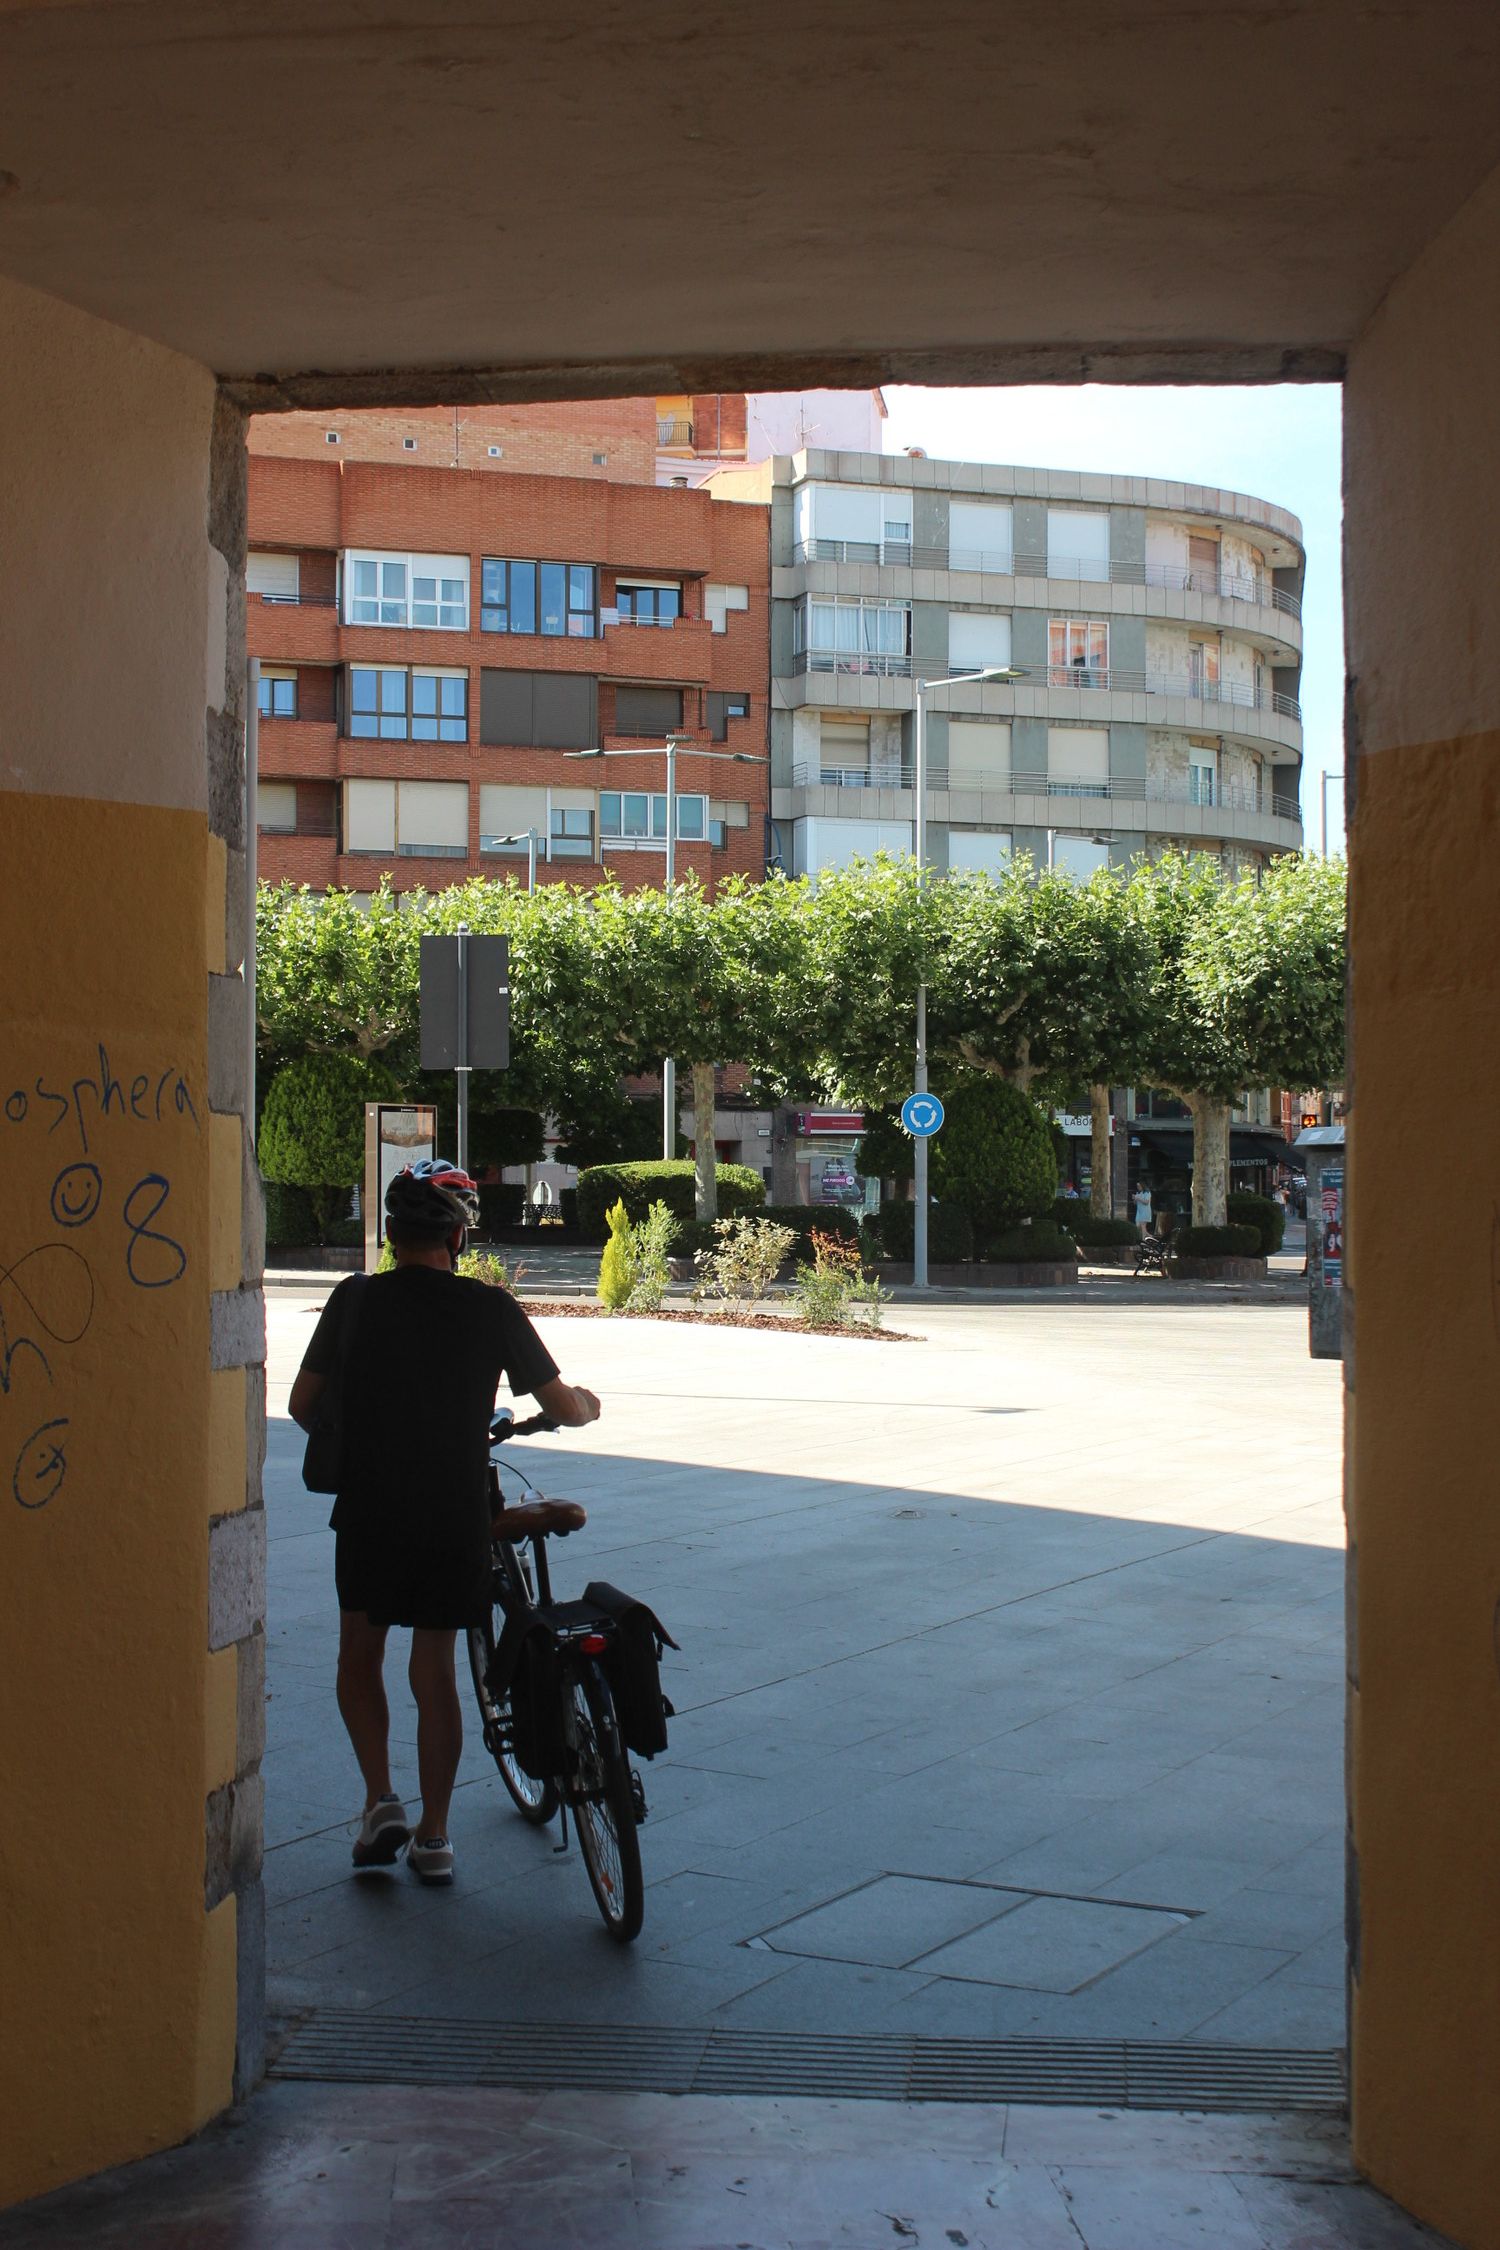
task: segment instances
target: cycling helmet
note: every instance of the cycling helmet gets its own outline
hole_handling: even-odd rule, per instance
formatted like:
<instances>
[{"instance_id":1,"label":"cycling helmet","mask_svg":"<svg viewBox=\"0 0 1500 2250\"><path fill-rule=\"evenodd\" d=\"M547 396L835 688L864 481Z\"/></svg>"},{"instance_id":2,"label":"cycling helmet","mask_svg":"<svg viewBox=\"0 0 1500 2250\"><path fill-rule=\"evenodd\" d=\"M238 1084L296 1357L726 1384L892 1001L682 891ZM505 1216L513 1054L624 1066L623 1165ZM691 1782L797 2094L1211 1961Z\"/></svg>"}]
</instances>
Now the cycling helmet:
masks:
<instances>
[{"instance_id":1,"label":"cycling helmet","mask_svg":"<svg viewBox=\"0 0 1500 2250\"><path fill-rule=\"evenodd\" d=\"M432 1159L406 1167L392 1179L385 1195L386 1218L430 1234L435 1242L445 1239L456 1227L466 1229L477 1224L479 1216L478 1186L469 1176L443 1159Z\"/></svg>"}]
</instances>

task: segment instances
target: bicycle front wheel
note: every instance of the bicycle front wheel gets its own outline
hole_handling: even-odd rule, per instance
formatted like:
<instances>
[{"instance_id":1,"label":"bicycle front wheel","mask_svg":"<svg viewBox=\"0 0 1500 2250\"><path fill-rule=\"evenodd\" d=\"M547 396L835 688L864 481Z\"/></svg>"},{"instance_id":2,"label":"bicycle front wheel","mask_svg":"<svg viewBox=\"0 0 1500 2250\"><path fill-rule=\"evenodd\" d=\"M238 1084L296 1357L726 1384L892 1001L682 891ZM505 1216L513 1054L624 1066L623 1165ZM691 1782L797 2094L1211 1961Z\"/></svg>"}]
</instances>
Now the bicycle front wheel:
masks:
<instances>
[{"instance_id":1,"label":"bicycle front wheel","mask_svg":"<svg viewBox=\"0 0 1500 2250\"><path fill-rule=\"evenodd\" d=\"M469 1627L467 1637L470 1666L481 1722L483 1741L518 1812L533 1825L543 1826L556 1814L559 1799L552 1781L532 1778L519 1765L510 1751L511 1721L508 1697L494 1698L485 1683L499 1632L503 1629L504 1612L494 1605L482 1625Z\"/></svg>"},{"instance_id":2,"label":"bicycle front wheel","mask_svg":"<svg viewBox=\"0 0 1500 2250\"><path fill-rule=\"evenodd\" d=\"M641 1931L644 1909L643 1878L628 1764L609 1691L597 1667L591 1665L567 1684L568 1719L573 1755L568 1794L591 1888L608 1933L619 1943L628 1943Z\"/></svg>"}]
</instances>

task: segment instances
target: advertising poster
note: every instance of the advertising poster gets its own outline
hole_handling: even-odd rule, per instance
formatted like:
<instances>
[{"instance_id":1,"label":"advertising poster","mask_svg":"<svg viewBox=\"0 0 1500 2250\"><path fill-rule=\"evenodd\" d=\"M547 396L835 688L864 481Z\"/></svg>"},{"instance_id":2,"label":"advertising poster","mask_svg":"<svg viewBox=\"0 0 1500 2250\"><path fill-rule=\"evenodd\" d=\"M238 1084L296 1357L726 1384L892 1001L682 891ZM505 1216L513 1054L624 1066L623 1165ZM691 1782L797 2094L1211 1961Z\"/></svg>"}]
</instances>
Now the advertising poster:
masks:
<instances>
[{"instance_id":1,"label":"advertising poster","mask_svg":"<svg viewBox=\"0 0 1500 2250\"><path fill-rule=\"evenodd\" d=\"M1325 1166L1322 1172L1319 1195L1320 1205L1321 1266L1322 1286L1327 1290L1341 1287L1344 1184L1344 1167Z\"/></svg>"}]
</instances>

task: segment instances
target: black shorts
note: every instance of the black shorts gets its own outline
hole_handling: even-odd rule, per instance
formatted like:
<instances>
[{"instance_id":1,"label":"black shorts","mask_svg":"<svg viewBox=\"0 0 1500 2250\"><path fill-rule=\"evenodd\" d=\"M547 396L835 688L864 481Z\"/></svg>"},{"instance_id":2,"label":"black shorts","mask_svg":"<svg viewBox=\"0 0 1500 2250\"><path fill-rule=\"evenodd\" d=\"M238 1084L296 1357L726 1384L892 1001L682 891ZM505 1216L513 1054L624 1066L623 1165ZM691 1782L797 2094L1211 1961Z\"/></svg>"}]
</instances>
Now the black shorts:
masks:
<instances>
[{"instance_id":1,"label":"black shorts","mask_svg":"<svg viewBox=\"0 0 1500 2250\"><path fill-rule=\"evenodd\" d=\"M357 1524L336 1529L335 1578L340 1610L364 1613L375 1626L397 1625L435 1630L461 1630L484 1621L490 1603L490 1561L487 1537L453 1542L397 1542Z\"/></svg>"}]
</instances>

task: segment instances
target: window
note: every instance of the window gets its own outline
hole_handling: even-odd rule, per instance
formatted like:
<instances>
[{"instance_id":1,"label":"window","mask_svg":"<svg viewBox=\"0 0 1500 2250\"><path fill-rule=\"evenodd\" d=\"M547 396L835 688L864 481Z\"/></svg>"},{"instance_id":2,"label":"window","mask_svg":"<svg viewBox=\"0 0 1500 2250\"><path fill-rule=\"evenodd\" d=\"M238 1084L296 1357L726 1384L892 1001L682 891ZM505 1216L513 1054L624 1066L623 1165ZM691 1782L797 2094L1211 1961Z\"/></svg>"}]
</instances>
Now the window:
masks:
<instances>
[{"instance_id":1,"label":"window","mask_svg":"<svg viewBox=\"0 0 1500 2250\"><path fill-rule=\"evenodd\" d=\"M815 485L802 487L798 497L798 545L808 560L909 563L911 555L911 496L906 492L886 492L877 486Z\"/></svg>"},{"instance_id":2,"label":"window","mask_svg":"<svg viewBox=\"0 0 1500 2250\"><path fill-rule=\"evenodd\" d=\"M550 815L549 857L553 858L566 857L593 859L595 853L594 836L594 811L591 803L553 803Z\"/></svg>"},{"instance_id":3,"label":"window","mask_svg":"<svg viewBox=\"0 0 1500 2250\"><path fill-rule=\"evenodd\" d=\"M469 559L465 557L351 551L345 558L344 581L345 594L344 623L354 625L377 625L466 631L468 622Z\"/></svg>"},{"instance_id":4,"label":"window","mask_svg":"<svg viewBox=\"0 0 1500 2250\"><path fill-rule=\"evenodd\" d=\"M1011 726L1007 723L961 720L950 717L948 723L948 784L951 789L979 785L1002 789L1009 786L1011 771Z\"/></svg>"},{"instance_id":5,"label":"window","mask_svg":"<svg viewBox=\"0 0 1500 2250\"><path fill-rule=\"evenodd\" d=\"M750 715L750 698L748 692L726 691L710 691L707 696L707 722L713 740L722 742L727 739L728 723L731 719L744 719Z\"/></svg>"},{"instance_id":6,"label":"window","mask_svg":"<svg viewBox=\"0 0 1500 2250\"><path fill-rule=\"evenodd\" d=\"M468 735L467 704L467 676L466 672L355 666L349 671L349 702L346 735L353 738L466 742Z\"/></svg>"},{"instance_id":7,"label":"window","mask_svg":"<svg viewBox=\"0 0 1500 2250\"><path fill-rule=\"evenodd\" d=\"M1217 799L1217 755L1215 751L1192 747L1189 751L1189 802L1195 805L1212 806Z\"/></svg>"},{"instance_id":8,"label":"window","mask_svg":"<svg viewBox=\"0 0 1500 2250\"><path fill-rule=\"evenodd\" d=\"M1188 693L1193 696L1211 698L1220 681L1220 646L1217 641L1201 640L1190 640L1188 646Z\"/></svg>"},{"instance_id":9,"label":"window","mask_svg":"<svg viewBox=\"0 0 1500 2250\"><path fill-rule=\"evenodd\" d=\"M263 667L260 674L257 693L257 706L260 715L265 718L292 719L297 716L297 676L294 670L271 669Z\"/></svg>"},{"instance_id":10,"label":"window","mask_svg":"<svg viewBox=\"0 0 1500 2250\"><path fill-rule=\"evenodd\" d=\"M1011 837L1009 833L987 831L950 829L948 839L948 863L950 872L980 872L991 875L1003 874L1011 856Z\"/></svg>"},{"instance_id":11,"label":"window","mask_svg":"<svg viewBox=\"0 0 1500 2250\"><path fill-rule=\"evenodd\" d=\"M622 684L615 689L615 732L622 735L656 737L681 728L683 721L683 696L680 688Z\"/></svg>"},{"instance_id":12,"label":"window","mask_svg":"<svg viewBox=\"0 0 1500 2250\"><path fill-rule=\"evenodd\" d=\"M503 853L524 856L529 851L525 833L534 828L544 844L548 829L548 794L545 787L483 784L480 789L480 848L483 853Z\"/></svg>"},{"instance_id":13,"label":"window","mask_svg":"<svg viewBox=\"0 0 1500 2250\"><path fill-rule=\"evenodd\" d=\"M1049 795L1099 796L1108 794L1109 766L1109 732L1107 728L1050 726L1047 733L1048 791Z\"/></svg>"},{"instance_id":14,"label":"window","mask_svg":"<svg viewBox=\"0 0 1500 2250\"><path fill-rule=\"evenodd\" d=\"M300 575L300 560L296 554L260 552L252 552L246 559L246 592L267 600L296 603L299 597Z\"/></svg>"},{"instance_id":15,"label":"window","mask_svg":"<svg viewBox=\"0 0 1500 2250\"><path fill-rule=\"evenodd\" d=\"M1109 865L1109 847L1107 842L1086 836L1057 833L1052 838L1050 863L1055 870L1086 882L1096 871Z\"/></svg>"},{"instance_id":16,"label":"window","mask_svg":"<svg viewBox=\"0 0 1500 2250\"><path fill-rule=\"evenodd\" d=\"M949 569L1010 573L1013 563L1013 513L1010 505L987 503L973 504L955 501L949 508Z\"/></svg>"},{"instance_id":17,"label":"window","mask_svg":"<svg viewBox=\"0 0 1500 2250\"><path fill-rule=\"evenodd\" d=\"M400 856L467 857L469 788L466 783L372 780L352 780L345 782L344 847L347 852L394 852Z\"/></svg>"},{"instance_id":18,"label":"window","mask_svg":"<svg viewBox=\"0 0 1500 2250\"><path fill-rule=\"evenodd\" d=\"M592 748L598 744L597 679L591 675L486 669L481 674L480 741L489 745L570 749Z\"/></svg>"},{"instance_id":19,"label":"window","mask_svg":"<svg viewBox=\"0 0 1500 2250\"><path fill-rule=\"evenodd\" d=\"M1108 685L1108 624L1104 621L1053 618L1049 622L1049 684L1057 686L1102 687Z\"/></svg>"},{"instance_id":20,"label":"window","mask_svg":"<svg viewBox=\"0 0 1500 2250\"><path fill-rule=\"evenodd\" d=\"M870 725L868 719L837 719L824 715L820 721L820 768L816 778L828 786L863 787L868 785L870 768Z\"/></svg>"},{"instance_id":21,"label":"window","mask_svg":"<svg viewBox=\"0 0 1500 2250\"><path fill-rule=\"evenodd\" d=\"M1047 510L1048 576L1105 582L1109 577L1109 518L1107 513L1068 508Z\"/></svg>"},{"instance_id":22,"label":"window","mask_svg":"<svg viewBox=\"0 0 1500 2250\"><path fill-rule=\"evenodd\" d=\"M748 587L709 583L704 588L704 612L714 633L724 633L727 629L727 618L730 611L741 612L748 610Z\"/></svg>"},{"instance_id":23,"label":"window","mask_svg":"<svg viewBox=\"0 0 1500 2250\"><path fill-rule=\"evenodd\" d=\"M960 673L992 667L1008 668L1011 654L1011 620L1009 615L981 612L951 612L948 621L948 660L951 673Z\"/></svg>"},{"instance_id":24,"label":"window","mask_svg":"<svg viewBox=\"0 0 1500 2250\"><path fill-rule=\"evenodd\" d=\"M599 829L602 842L647 846L666 843L666 793L605 791L599 796ZM684 841L703 841L708 838L708 800L704 795L677 795L677 837Z\"/></svg>"},{"instance_id":25,"label":"window","mask_svg":"<svg viewBox=\"0 0 1500 2250\"><path fill-rule=\"evenodd\" d=\"M325 442L332 445L336 445L341 442L339 433L334 431L327 431L325 434Z\"/></svg>"},{"instance_id":26,"label":"window","mask_svg":"<svg viewBox=\"0 0 1500 2250\"><path fill-rule=\"evenodd\" d=\"M1188 533L1188 589L1202 593L1217 594L1220 589L1220 543L1217 534L1208 535Z\"/></svg>"},{"instance_id":27,"label":"window","mask_svg":"<svg viewBox=\"0 0 1500 2250\"><path fill-rule=\"evenodd\" d=\"M297 799L296 784L288 782L261 782L256 789L257 825L260 831L268 833L295 833L297 826Z\"/></svg>"},{"instance_id":28,"label":"window","mask_svg":"<svg viewBox=\"0 0 1500 2250\"><path fill-rule=\"evenodd\" d=\"M910 607L907 603L811 598L798 611L800 650L808 671L904 676L910 674Z\"/></svg>"},{"instance_id":29,"label":"window","mask_svg":"<svg viewBox=\"0 0 1500 2250\"><path fill-rule=\"evenodd\" d=\"M413 437L404 437L402 441L403 449L409 451L413 451L417 449L417 440Z\"/></svg>"},{"instance_id":30,"label":"window","mask_svg":"<svg viewBox=\"0 0 1500 2250\"><path fill-rule=\"evenodd\" d=\"M561 637L597 637L597 573L593 565L487 558L482 561L481 628L486 631Z\"/></svg>"},{"instance_id":31,"label":"window","mask_svg":"<svg viewBox=\"0 0 1500 2250\"><path fill-rule=\"evenodd\" d=\"M648 626L671 625L682 615L682 593L679 585L657 582L618 581L616 592L616 607L620 621Z\"/></svg>"}]
</instances>

